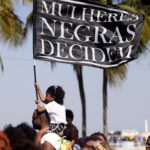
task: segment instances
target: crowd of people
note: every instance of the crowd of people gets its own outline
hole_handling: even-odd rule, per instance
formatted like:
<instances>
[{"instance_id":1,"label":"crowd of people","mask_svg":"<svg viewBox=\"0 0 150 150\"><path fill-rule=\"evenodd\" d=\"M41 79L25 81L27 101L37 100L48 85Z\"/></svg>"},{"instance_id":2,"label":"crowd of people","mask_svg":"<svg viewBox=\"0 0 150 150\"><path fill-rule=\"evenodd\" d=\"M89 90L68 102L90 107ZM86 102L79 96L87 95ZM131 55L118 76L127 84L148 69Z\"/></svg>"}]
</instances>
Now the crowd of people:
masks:
<instances>
[{"instance_id":1,"label":"crowd of people","mask_svg":"<svg viewBox=\"0 0 150 150\"><path fill-rule=\"evenodd\" d=\"M33 110L32 121L33 127L28 124L24 122L14 127L14 126L10 124L4 127L4 128L0 133L0 150L109 150L111 149L108 143L106 138L103 133L97 132L89 136L80 138L79 136L79 132L77 128L73 123L74 115L72 110L65 108L63 101L65 93L62 87L58 86L51 86L47 89L45 97L42 93L39 85L35 83L35 87L37 91L38 95L40 99L35 101L36 107L34 111ZM150 136L146 143L146 150L150 150ZM40 104L43 103L43 105Z\"/></svg>"}]
</instances>

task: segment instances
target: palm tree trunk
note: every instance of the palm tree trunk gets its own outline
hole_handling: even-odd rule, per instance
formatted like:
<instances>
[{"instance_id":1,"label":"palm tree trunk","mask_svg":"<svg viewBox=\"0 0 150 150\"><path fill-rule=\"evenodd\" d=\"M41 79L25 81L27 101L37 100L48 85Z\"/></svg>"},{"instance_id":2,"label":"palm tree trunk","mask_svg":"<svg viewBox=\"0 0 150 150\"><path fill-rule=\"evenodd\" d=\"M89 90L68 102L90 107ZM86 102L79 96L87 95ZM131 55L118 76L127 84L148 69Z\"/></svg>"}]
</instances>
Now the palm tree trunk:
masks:
<instances>
[{"instance_id":1,"label":"palm tree trunk","mask_svg":"<svg viewBox=\"0 0 150 150\"><path fill-rule=\"evenodd\" d=\"M82 113L82 136L85 137L86 135L86 104L85 95L83 81L82 66L81 65L77 65L76 68L76 73L78 81L79 88L81 101Z\"/></svg>"},{"instance_id":2,"label":"palm tree trunk","mask_svg":"<svg viewBox=\"0 0 150 150\"><path fill-rule=\"evenodd\" d=\"M107 71L106 70L108 69L103 69L103 132L106 137L107 137L108 131L108 124L107 120L108 122L108 116L107 118L108 114L108 104L107 89L108 80L107 77ZM107 0L107 4L111 5L112 4L112 0Z\"/></svg>"},{"instance_id":3,"label":"palm tree trunk","mask_svg":"<svg viewBox=\"0 0 150 150\"><path fill-rule=\"evenodd\" d=\"M106 69L103 69L103 132L106 137L108 133L107 117L107 113L108 107L107 109L108 105L107 107L107 100L108 102L107 97L107 82L108 84L107 80L107 76Z\"/></svg>"}]
</instances>

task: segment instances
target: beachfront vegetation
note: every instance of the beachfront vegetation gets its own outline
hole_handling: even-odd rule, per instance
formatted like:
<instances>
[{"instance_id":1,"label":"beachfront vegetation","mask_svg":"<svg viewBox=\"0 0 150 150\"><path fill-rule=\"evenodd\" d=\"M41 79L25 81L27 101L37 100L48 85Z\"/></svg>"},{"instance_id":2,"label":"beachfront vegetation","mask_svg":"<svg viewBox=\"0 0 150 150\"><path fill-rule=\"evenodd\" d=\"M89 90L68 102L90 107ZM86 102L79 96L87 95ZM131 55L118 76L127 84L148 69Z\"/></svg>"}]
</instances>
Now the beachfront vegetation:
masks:
<instances>
[{"instance_id":1,"label":"beachfront vegetation","mask_svg":"<svg viewBox=\"0 0 150 150\"><path fill-rule=\"evenodd\" d=\"M1 0L0 3L0 41L6 42L14 46L20 45L22 43L24 34L24 30L22 22L19 18L15 13L13 9L13 1L9 0ZM0 62L1 70L3 70L4 69L2 61L2 59L0 56Z\"/></svg>"}]
</instances>

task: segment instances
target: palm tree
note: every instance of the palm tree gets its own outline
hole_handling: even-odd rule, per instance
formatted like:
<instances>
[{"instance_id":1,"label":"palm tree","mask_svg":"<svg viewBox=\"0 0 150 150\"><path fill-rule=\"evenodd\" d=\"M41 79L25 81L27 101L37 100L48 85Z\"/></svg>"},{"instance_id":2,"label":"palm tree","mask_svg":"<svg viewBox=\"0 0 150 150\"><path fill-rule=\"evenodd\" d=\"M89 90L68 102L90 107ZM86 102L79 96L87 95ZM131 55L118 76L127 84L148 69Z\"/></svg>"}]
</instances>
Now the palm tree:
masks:
<instances>
[{"instance_id":1,"label":"palm tree","mask_svg":"<svg viewBox=\"0 0 150 150\"><path fill-rule=\"evenodd\" d=\"M110 69L103 69L103 131L106 136L107 136L108 132L108 128L107 119L108 121L107 114L108 106L107 87L108 83L112 85L116 85L120 79L120 81L122 81L126 78L127 66L125 64L118 67ZM123 4L128 4L125 6L121 5L122 8L133 11L137 13L142 13L145 17L145 19L143 29L141 35L140 41L138 49L138 53L139 55L143 53L144 53L147 48L147 44L150 38L150 18L149 19L150 12L147 5L146 5L141 1L143 0L136 0L138 1L132 0L128 0ZM112 4L112 2L111 0L107 0L107 4Z\"/></svg>"},{"instance_id":2,"label":"palm tree","mask_svg":"<svg viewBox=\"0 0 150 150\"><path fill-rule=\"evenodd\" d=\"M108 94L108 82L111 86L115 86L120 85L121 82L125 80L127 71L127 67L124 63L123 65L113 68L109 69L111 68L107 69L103 69L103 89L102 87L103 91L103 132L105 135L106 137L108 134L108 122L107 124L108 118L108 112L107 114L108 108L108 99L107 94L108 96L107 92Z\"/></svg>"},{"instance_id":3,"label":"palm tree","mask_svg":"<svg viewBox=\"0 0 150 150\"><path fill-rule=\"evenodd\" d=\"M22 22L14 12L13 7L12 1L10 0L1 0L0 3L0 40L5 41L3 42L8 42L10 44L14 46L16 46L22 43L24 30L23 28L23 24ZM0 56L0 60L1 70L3 70L4 66L3 68L2 58Z\"/></svg>"},{"instance_id":4,"label":"palm tree","mask_svg":"<svg viewBox=\"0 0 150 150\"><path fill-rule=\"evenodd\" d=\"M86 125L86 100L84 88L83 77L83 68L80 64L76 64L75 66L74 64L74 70L75 70L78 83L80 95L81 101L82 115L82 137L85 137L86 135L86 128L87 130Z\"/></svg>"}]
</instances>

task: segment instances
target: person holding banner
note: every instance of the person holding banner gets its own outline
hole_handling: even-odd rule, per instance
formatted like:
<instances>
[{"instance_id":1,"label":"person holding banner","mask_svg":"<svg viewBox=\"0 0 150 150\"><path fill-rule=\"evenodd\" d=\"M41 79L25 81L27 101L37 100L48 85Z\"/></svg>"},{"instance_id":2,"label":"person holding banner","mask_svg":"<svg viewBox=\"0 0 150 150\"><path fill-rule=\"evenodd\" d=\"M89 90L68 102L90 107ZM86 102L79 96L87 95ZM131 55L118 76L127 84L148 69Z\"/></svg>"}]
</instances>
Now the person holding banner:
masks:
<instances>
[{"instance_id":1,"label":"person holding banner","mask_svg":"<svg viewBox=\"0 0 150 150\"><path fill-rule=\"evenodd\" d=\"M40 98L40 100L36 100L36 103L38 112L42 112L47 111L47 112L49 115L50 120L49 129L48 128L49 132L50 132L58 134L60 136L64 135L63 134L63 131L67 122L66 121L65 106L63 105L63 101L65 93L61 86L53 86L55 85L48 87L48 88L46 92L46 97L43 95L40 89L40 87L39 85L35 83L35 87ZM44 104L42 107L41 102L41 100Z\"/></svg>"},{"instance_id":2,"label":"person holding banner","mask_svg":"<svg viewBox=\"0 0 150 150\"><path fill-rule=\"evenodd\" d=\"M49 128L49 117L47 111L44 111L40 113L37 109L35 109L32 116L32 122L34 129L38 130L37 131L35 141L35 145L39 146L43 149L41 150L55 150L59 149L61 142L60 144L61 137L54 133L51 133L44 129Z\"/></svg>"}]
</instances>

